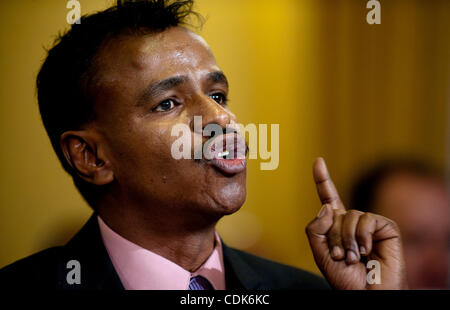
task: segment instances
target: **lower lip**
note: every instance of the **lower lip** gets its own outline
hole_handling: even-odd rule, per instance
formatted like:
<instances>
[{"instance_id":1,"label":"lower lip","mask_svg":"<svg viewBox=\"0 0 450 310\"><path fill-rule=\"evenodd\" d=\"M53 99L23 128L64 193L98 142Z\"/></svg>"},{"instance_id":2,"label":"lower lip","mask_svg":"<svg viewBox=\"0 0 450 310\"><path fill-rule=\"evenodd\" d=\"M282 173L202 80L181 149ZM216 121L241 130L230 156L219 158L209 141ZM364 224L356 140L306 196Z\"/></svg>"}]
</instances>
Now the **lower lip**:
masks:
<instances>
[{"instance_id":1,"label":"lower lip","mask_svg":"<svg viewBox=\"0 0 450 310\"><path fill-rule=\"evenodd\" d=\"M239 158L231 159L216 158L212 160L209 163L218 169L222 172L226 174L236 174L241 172L245 170L246 166L246 160L244 159L237 159Z\"/></svg>"}]
</instances>

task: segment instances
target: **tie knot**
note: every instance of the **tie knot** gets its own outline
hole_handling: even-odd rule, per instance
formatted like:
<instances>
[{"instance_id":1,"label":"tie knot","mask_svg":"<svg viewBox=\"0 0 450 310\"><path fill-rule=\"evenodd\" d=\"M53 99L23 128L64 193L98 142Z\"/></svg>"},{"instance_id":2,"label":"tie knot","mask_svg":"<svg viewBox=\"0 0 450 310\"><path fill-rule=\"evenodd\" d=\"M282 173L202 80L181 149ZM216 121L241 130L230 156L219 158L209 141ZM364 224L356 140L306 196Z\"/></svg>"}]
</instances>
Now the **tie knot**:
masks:
<instances>
[{"instance_id":1,"label":"tie knot","mask_svg":"<svg viewBox=\"0 0 450 310\"><path fill-rule=\"evenodd\" d=\"M189 290L214 290L214 289L211 284L207 279L202 276L198 275L199 276L192 277L190 280L189 286Z\"/></svg>"}]
</instances>

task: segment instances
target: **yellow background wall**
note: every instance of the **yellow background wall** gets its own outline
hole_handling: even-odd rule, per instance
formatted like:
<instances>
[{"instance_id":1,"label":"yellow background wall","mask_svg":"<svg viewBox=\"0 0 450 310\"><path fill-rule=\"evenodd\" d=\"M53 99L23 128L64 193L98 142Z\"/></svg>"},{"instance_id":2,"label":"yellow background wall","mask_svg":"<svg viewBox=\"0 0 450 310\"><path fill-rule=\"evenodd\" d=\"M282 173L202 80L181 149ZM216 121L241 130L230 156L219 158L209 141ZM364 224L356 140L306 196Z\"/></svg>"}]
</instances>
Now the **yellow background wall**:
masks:
<instances>
[{"instance_id":1,"label":"yellow background wall","mask_svg":"<svg viewBox=\"0 0 450 310\"><path fill-rule=\"evenodd\" d=\"M199 0L196 7L208 20L200 32L211 45L219 64L228 76L231 86L231 108L243 124L252 123L280 124L280 164L276 171L260 171L258 160L250 161L248 173L248 198L243 208L238 214L225 218L218 227L226 243L269 258L317 272L303 229L320 208L311 175L311 166L315 156L324 156L337 186L345 200L350 182L360 169L387 155L400 153L415 154L443 167L449 154L445 153L446 131L450 85L450 1L404 0L381 1L381 25L367 25L365 0ZM0 267L47 247L64 243L80 228L91 212L57 161L40 120L35 93L35 78L45 54L43 47L49 47L57 32L67 28L65 0L18 0L0 2ZM83 14L106 8L111 1L80 0Z\"/></svg>"}]
</instances>

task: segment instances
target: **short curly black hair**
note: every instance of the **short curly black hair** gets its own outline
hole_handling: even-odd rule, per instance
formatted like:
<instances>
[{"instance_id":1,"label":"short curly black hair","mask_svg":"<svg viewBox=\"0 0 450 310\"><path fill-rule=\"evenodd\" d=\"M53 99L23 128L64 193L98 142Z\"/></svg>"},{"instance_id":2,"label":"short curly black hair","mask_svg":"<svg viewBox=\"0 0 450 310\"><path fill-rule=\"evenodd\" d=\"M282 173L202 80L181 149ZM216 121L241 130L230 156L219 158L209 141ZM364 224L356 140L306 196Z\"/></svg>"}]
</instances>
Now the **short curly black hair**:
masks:
<instances>
[{"instance_id":1,"label":"short curly black hair","mask_svg":"<svg viewBox=\"0 0 450 310\"><path fill-rule=\"evenodd\" d=\"M96 72L95 56L101 46L105 41L113 39L124 32L137 34L152 33L163 31L169 28L188 24L188 17L193 16L202 22L201 16L193 10L193 0L174 1L160 0L118 0L116 5L103 11L81 17L79 23L74 23L68 31L58 36L48 54L37 76L37 97L42 120L53 147L63 167L73 178L75 184L86 201L93 207L99 197L103 187L90 184L82 180L66 160L60 146L60 136L66 131L80 129L80 126L91 121L95 118L93 111L93 101L90 97L88 92L90 80Z\"/></svg>"}]
</instances>

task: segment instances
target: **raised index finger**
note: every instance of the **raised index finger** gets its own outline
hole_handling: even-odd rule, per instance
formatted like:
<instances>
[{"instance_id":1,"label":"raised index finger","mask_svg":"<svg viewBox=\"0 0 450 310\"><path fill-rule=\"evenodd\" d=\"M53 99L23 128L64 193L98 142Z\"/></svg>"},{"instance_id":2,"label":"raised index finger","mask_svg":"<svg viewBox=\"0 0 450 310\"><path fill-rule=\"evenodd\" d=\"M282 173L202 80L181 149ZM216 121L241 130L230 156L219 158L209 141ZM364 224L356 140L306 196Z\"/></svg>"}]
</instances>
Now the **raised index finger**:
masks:
<instances>
[{"instance_id":1,"label":"raised index finger","mask_svg":"<svg viewBox=\"0 0 450 310\"><path fill-rule=\"evenodd\" d=\"M318 195L322 204L330 204L334 209L346 212L345 211L345 208L331 179L327 168L325 162L323 158L319 157L314 161L313 168L313 174L317 189Z\"/></svg>"}]
</instances>

